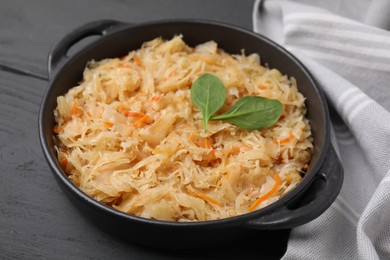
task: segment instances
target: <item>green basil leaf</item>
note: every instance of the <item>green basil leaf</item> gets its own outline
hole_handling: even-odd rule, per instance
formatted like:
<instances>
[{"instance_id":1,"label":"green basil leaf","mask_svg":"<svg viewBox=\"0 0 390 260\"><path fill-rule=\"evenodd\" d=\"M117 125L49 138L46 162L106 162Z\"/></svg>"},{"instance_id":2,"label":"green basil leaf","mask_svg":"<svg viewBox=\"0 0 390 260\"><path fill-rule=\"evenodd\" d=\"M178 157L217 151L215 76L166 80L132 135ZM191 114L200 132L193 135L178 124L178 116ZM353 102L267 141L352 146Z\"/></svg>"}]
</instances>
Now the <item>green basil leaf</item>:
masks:
<instances>
[{"instance_id":1,"label":"green basil leaf","mask_svg":"<svg viewBox=\"0 0 390 260\"><path fill-rule=\"evenodd\" d=\"M191 96L191 100L195 105L201 111L205 129L206 133L208 129L208 122L211 116L220 109L223 105L225 101L226 97L226 90L224 85L222 81L217 77L213 75L208 73L204 73L193 83L190 94Z\"/></svg>"},{"instance_id":2,"label":"green basil leaf","mask_svg":"<svg viewBox=\"0 0 390 260\"><path fill-rule=\"evenodd\" d=\"M256 96L246 96L241 98L240 98L230 110L223 114L211 117L210 120L224 120L232 123L242 128L254 130L265 128L269 127L276 123L280 116L282 112L282 105L279 100L272 99Z\"/></svg>"}]
</instances>

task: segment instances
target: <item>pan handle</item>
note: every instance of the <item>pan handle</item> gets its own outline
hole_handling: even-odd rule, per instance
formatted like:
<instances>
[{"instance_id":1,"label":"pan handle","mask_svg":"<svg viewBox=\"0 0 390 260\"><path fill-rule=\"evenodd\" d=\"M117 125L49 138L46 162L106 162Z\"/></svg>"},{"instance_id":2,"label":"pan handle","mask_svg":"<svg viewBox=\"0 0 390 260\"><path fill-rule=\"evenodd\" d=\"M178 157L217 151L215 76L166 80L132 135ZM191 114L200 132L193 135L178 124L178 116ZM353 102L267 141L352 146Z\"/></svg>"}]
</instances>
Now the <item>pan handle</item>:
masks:
<instances>
[{"instance_id":1,"label":"pan handle","mask_svg":"<svg viewBox=\"0 0 390 260\"><path fill-rule=\"evenodd\" d=\"M48 60L48 74L50 79L54 72L64 60L68 58L67 54L70 48L75 44L81 40L89 36L98 35L104 36L111 33L124 26L128 26L130 24L112 20L100 20L96 21L93 21L85 24L68 34L62 39L50 50Z\"/></svg>"},{"instance_id":2,"label":"pan handle","mask_svg":"<svg viewBox=\"0 0 390 260\"><path fill-rule=\"evenodd\" d=\"M288 229L302 225L311 221L320 215L333 203L340 191L343 181L343 167L333 147L330 144L327 155L318 175L318 177L314 179L302 196L297 202L284 205L275 209L268 213L250 220L241 224L244 226L253 229L271 230L280 229Z\"/></svg>"}]
</instances>

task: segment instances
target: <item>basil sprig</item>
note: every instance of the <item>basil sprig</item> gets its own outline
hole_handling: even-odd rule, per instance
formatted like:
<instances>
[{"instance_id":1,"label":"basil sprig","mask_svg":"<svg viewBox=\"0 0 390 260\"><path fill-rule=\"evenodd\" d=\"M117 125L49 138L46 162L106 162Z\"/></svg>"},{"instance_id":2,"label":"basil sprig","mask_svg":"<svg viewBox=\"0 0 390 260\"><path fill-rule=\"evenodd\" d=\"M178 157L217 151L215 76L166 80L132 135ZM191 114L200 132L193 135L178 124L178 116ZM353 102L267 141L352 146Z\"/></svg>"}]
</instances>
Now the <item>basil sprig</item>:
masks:
<instances>
[{"instance_id":1,"label":"basil sprig","mask_svg":"<svg viewBox=\"0 0 390 260\"><path fill-rule=\"evenodd\" d=\"M202 114L205 129L206 133L208 129L208 122L212 115L220 109L223 105L225 101L226 97L226 90L224 85L222 81L217 77L208 73L206 73L201 76L193 83L190 94L192 102L198 107Z\"/></svg>"},{"instance_id":2,"label":"basil sprig","mask_svg":"<svg viewBox=\"0 0 390 260\"><path fill-rule=\"evenodd\" d=\"M274 99L270 99L258 96L246 96L239 99L230 110L223 114L211 117L210 120L224 120L232 123L242 128L254 130L265 128L269 127L276 123L282 111L282 105L279 101Z\"/></svg>"},{"instance_id":3,"label":"basil sprig","mask_svg":"<svg viewBox=\"0 0 390 260\"><path fill-rule=\"evenodd\" d=\"M282 105L279 100L256 96L248 96L242 97L225 113L218 115L212 115L215 113L223 106L226 98L226 90L224 85L219 78L209 73L205 73L194 82L191 89L191 100L201 111L205 129L207 133L209 120L225 120L238 126L245 129L255 130L269 127L277 122L282 112Z\"/></svg>"}]
</instances>

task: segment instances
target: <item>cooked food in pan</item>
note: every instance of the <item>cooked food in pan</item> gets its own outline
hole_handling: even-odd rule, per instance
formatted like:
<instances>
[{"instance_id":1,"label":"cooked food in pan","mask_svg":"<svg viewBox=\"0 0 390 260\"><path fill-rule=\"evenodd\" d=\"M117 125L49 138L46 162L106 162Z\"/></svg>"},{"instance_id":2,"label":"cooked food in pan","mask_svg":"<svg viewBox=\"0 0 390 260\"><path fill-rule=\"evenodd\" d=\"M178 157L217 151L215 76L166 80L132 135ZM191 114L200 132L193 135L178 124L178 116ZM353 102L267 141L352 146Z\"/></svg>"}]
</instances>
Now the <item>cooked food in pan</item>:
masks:
<instances>
[{"instance_id":1,"label":"cooked food in pan","mask_svg":"<svg viewBox=\"0 0 390 260\"><path fill-rule=\"evenodd\" d=\"M180 34L168 40L157 38L144 43L139 49L130 51L126 56L89 62L85 69L82 81L57 99L57 107L54 112L55 120L56 148L60 165L75 185L91 197L122 212L146 218L170 221L203 221L221 219L247 213L264 207L276 201L295 187L302 180L311 158L313 147L310 126L306 117L305 98L298 90L296 81L276 69L261 65L259 54L228 54L212 40L190 48Z\"/></svg>"}]
</instances>

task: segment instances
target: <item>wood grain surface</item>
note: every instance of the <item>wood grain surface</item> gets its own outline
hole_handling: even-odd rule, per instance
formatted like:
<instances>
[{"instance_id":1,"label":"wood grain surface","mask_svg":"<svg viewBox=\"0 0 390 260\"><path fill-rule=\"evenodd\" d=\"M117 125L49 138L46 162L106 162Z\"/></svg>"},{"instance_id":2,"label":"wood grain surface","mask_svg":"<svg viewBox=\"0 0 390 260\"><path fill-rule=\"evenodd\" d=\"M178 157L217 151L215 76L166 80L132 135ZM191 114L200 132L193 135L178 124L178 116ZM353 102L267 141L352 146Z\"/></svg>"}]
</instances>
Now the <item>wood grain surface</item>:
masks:
<instances>
[{"instance_id":1,"label":"wood grain surface","mask_svg":"<svg viewBox=\"0 0 390 260\"><path fill-rule=\"evenodd\" d=\"M260 259L279 259L285 248L287 233L283 231L272 238L276 246L272 248L265 248L256 241L256 237L231 245L206 250L166 251L137 246L123 241L104 232L87 221L71 204L57 185L43 156L39 142L37 127L39 106L44 92L48 85L47 66L47 56L51 47L65 35L77 27L90 21L102 19L112 19L134 23L171 18L196 18L220 21L251 29L253 0L186 0L152 0L79 1L39 0L32 1L12 0L0 0L0 167L0 259Z\"/></svg>"}]
</instances>

